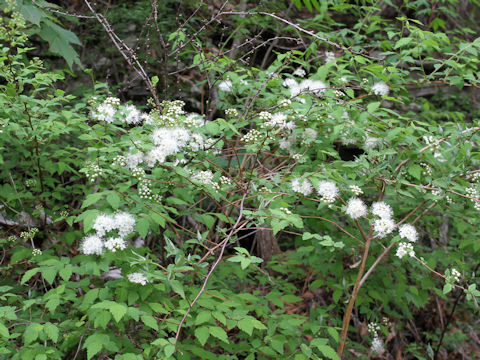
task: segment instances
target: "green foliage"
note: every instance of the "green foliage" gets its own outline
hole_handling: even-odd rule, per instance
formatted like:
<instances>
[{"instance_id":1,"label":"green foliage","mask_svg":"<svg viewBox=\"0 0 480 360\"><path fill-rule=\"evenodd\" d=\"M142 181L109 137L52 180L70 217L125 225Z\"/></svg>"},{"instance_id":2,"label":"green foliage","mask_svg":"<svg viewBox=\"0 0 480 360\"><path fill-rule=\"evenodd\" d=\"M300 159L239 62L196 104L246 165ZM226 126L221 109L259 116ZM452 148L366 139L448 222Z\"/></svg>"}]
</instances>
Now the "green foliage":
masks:
<instances>
[{"instance_id":1,"label":"green foliage","mask_svg":"<svg viewBox=\"0 0 480 360\"><path fill-rule=\"evenodd\" d=\"M41 61L30 56L24 19L51 27L38 8L20 2L22 16L8 7L0 21L0 107L2 163L1 219L6 235L0 241L2 252L0 291L0 355L12 359L114 358L119 359L338 359L350 356L341 349L345 339L356 358L368 358L393 349L389 339L409 331L409 323L424 309L441 301L449 306L465 296L464 310L477 312L478 228L479 194L478 157L478 111L467 112L458 107L470 101L454 95L463 88L478 88L478 40L449 38L441 18L426 28L420 21L401 15L394 19L382 19L374 2L363 8L339 1L319 2L293 1L299 10L304 5L315 17L302 20L310 29L321 16L327 20L315 28L305 49L278 54L264 69L210 54L208 47L197 47L187 26L172 33L168 39L172 51L184 51L205 76L217 110L210 119L200 114L187 114L182 101L147 102L151 110L144 112L110 95L105 85L97 84L85 98L76 98L58 89L64 73L44 70ZM431 358L445 333L429 328L422 347L401 337L404 355ZM417 90L441 85L449 95L415 96ZM445 346L451 349L466 336L460 333L446 335ZM356 22L344 27L339 16L354 17ZM343 44L326 49L321 37ZM162 76L151 74L148 78L157 86ZM235 21L246 25L254 18L246 16ZM418 2L407 2L411 9L420 9ZM353 308L356 328L350 326ZM73 43L65 32L62 42ZM363 52L366 44L376 51ZM383 340L379 349L371 344Z\"/></svg>"}]
</instances>

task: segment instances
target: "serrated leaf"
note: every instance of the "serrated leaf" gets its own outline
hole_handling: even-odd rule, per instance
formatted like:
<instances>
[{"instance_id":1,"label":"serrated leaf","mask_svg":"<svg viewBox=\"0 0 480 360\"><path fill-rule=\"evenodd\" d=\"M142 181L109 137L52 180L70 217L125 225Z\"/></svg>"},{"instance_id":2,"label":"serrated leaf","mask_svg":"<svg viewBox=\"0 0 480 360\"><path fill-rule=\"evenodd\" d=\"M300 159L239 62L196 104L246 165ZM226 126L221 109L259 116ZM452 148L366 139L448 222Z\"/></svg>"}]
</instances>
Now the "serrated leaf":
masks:
<instances>
[{"instance_id":1,"label":"serrated leaf","mask_svg":"<svg viewBox=\"0 0 480 360\"><path fill-rule=\"evenodd\" d=\"M109 310L112 314L116 322L118 323L123 317L127 312L127 306L123 304L113 303L109 309Z\"/></svg>"},{"instance_id":2,"label":"serrated leaf","mask_svg":"<svg viewBox=\"0 0 480 360\"><path fill-rule=\"evenodd\" d=\"M396 49L404 46L408 44L412 41L412 38L406 37L408 38L402 38L397 41L394 46L394 49Z\"/></svg>"},{"instance_id":3,"label":"serrated leaf","mask_svg":"<svg viewBox=\"0 0 480 360\"><path fill-rule=\"evenodd\" d=\"M24 4L20 7L19 11L25 19L26 20L38 26L40 25L40 23L41 19L47 16L44 12L35 6L30 4Z\"/></svg>"},{"instance_id":4,"label":"serrated leaf","mask_svg":"<svg viewBox=\"0 0 480 360\"><path fill-rule=\"evenodd\" d=\"M213 317L223 324L224 325L226 325L227 321L226 317L221 313L217 311L216 311L212 313Z\"/></svg>"},{"instance_id":5,"label":"serrated leaf","mask_svg":"<svg viewBox=\"0 0 480 360\"><path fill-rule=\"evenodd\" d=\"M197 315L195 319L195 324L197 325L205 323L211 320L212 316L210 311L206 310L201 310Z\"/></svg>"},{"instance_id":6,"label":"serrated leaf","mask_svg":"<svg viewBox=\"0 0 480 360\"><path fill-rule=\"evenodd\" d=\"M34 268L36 269L31 269L27 271L26 271L21 280L21 284L23 284L31 279L36 273L40 271L40 268Z\"/></svg>"},{"instance_id":7,"label":"serrated leaf","mask_svg":"<svg viewBox=\"0 0 480 360\"><path fill-rule=\"evenodd\" d=\"M169 281L170 286L171 286L173 291L178 294L184 299L185 299L185 294L183 289L183 285L177 280L173 280L173 279Z\"/></svg>"},{"instance_id":8,"label":"serrated leaf","mask_svg":"<svg viewBox=\"0 0 480 360\"><path fill-rule=\"evenodd\" d=\"M10 335L8 328L2 323L0 321L0 338L9 339Z\"/></svg>"},{"instance_id":9,"label":"serrated leaf","mask_svg":"<svg viewBox=\"0 0 480 360\"><path fill-rule=\"evenodd\" d=\"M165 228L165 224L166 222L165 218L158 214L153 212L151 212L150 215L154 222L158 224L163 228Z\"/></svg>"},{"instance_id":10,"label":"serrated leaf","mask_svg":"<svg viewBox=\"0 0 480 360\"><path fill-rule=\"evenodd\" d=\"M326 357L329 359L334 360L341 360L339 356L337 354L335 350L331 347L327 345L321 345L317 346L318 350Z\"/></svg>"},{"instance_id":11,"label":"serrated leaf","mask_svg":"<svg viewBox=\"0 0 480 360\"><path fill-rule=\"evenodd\" d=\"M198 340L202 346L204 346L210 335L210 330L208 327L204 326L199 326L201 327L197 327L194 332L195 336Z\"/></svg>"},{"instance_id":12,"label":"serrated leaf","mask_svg":"<svg viewBox=\"0 0 480 360\"><path fill-rule=\"evenodd\" d=\"M24 342L25 346L33 342L38 338L39 334L42 329L42 325L41 325L37 323L30 323L26 328L23 334Z\"/></svg>"},{"instance_id":13,"label":"serrated leaf","mask_svg":"<svg viewBox=\"0 0 480 360\"><path fill-rule=\"evenodd\" d=\"M106 199L107 201L113 209L117 210L119 208L120 204L120 199L116 192L112 191L107 195Z\"/></svg>"},{"instance_id":14,"label":"serrated leaf","mask_svg":"<svg viewBox=\"0 0 480 360\"><path fill-rule=\"evenodd\" d=\"M49 322L48 322L44 324L44 326L43 330L49 339L50 339L55 343L59 342L58 341L59 335L59 331L58 327L53 324Z\"/></svg>"},{"instance_id":15,"label":"serrated leaf","mask_svg":"<svg viewBox=\"0 0 480 360\"><path fill-rule=\"evenodd\" d=\"M228 339L227 334L223 328L216 326L211 326L209 327L210 333L210 335L215 337L223 341L228 343Z\"/></svg>"},{"instance_id":16,"label":"serrated leaf","mask_svg":"<svg viewBox=\"0 0 480 360\"><path fill-rule=\"evenodd\" d=\"M102 192L99 192L95 193L87 195L81 207L82 209L96 203L97 202L102 198L103 194Z\"/></svg>"},{"instance_id":17,"label":"serrated leaf","mask_svg":"<svg viewBox=\"0 0 480 360\"><path fill-rule=\"evenodd\" d=\"M93 358L98 352L100 352L103 346L102 343L98 342L91 342L87 347L87 359L89 360Z\"/></svg>"},{"instance_id":18,"label":"serrated leaf","mask_svg":"<svg viewBox=\"0 0 480 360\"><path fill-rule=\"evenodd\" d=\"M416 164L412 164L408 169L408 173L417 179L420 180L422 171L422 168L418 165Z\"/></svg>"},{"instance_id":19,"label":"serrated leaf","mask_svg":"<svg viewBox=\"0 0 480 360\"><path fill-rule=\"evenodd\" d=\"M151 316L147 315L142 315L141 318L142 322L147 326L157 331L158 331L158 325L156 320Z\"/></svg>"},{"instance_id":20,"label":"serrated leaf","mask_svg":"<svg viewBox=\"0 0 480 360\"><path fill-rule=\"evenodd\" d=\"M238 320L237 326L239 329L245 332L249 335L251 336L253 332L254 327L251 321L247 318L239 321Z\"/></svg>"},{"instance_id":21,"label":"serrated leaf","mask_svg":"<svg viewBox=\"0 0 480 360\"><path fill-rule=\"evenodd\" d=\"M300 347L301 347L302 353L309 358L311 357L312 353L312 349L307 345L303 343Z\"/></svg>"},{"instance_id":22,"label":"serrated leaf","mask_svg":"<svg viewBox=\"0 0 480 360\"><path fill-rule=\"evenodd\" d=\"M150 222L147 218L143 217L136 222L136 228L138 232L142 238L146 238L147 235L150 227Z\"/></svg>"},{"instance_id":23,"label":"serrated leaf","mask_svg":"<svg viewBox=\"0 0 480 360\"><path fill-rule=\"evenodd\" d=\"M106 329L106 328L112 317L112 316L109 311L103 310L102 310L95 315L94 323L94 327L97 328L102 327L100 328Z\"/></svg>"},{"instance_id":24,"label":"serrated leaf","mask_svg":"<svg viewBox=\"0 0 480 360\"><path fill-rule=\"evenodd\" d=\"M42 268L41 271L42 275L47 282L51 285L53 284L55 278L58 270L52 267L45 267L47 268Z\"/></svg>"},{"instance_id":25,"label":"serrated leaf","mask_svg":"<svg viewBox=\"0 0 480 360\"><path fill-rule=\"evenodd\" d=\"M59 274L61 278L65 281L68 281L70 278L73 272L71 265L68 266L64 268L60 269Z\"/></svg>"},{"instance_id":26,"label":"serrated leaf","mask_svg":"<svg viewBox=\"0 0 480 360\"><path fill-rule=\"evenodd\" d=\"M175 351L175 346L171 344L169 344L165 346L164 351L164 352L167 357L168 358L172 357L171 356Z\"/></svg>"}]
</instances>

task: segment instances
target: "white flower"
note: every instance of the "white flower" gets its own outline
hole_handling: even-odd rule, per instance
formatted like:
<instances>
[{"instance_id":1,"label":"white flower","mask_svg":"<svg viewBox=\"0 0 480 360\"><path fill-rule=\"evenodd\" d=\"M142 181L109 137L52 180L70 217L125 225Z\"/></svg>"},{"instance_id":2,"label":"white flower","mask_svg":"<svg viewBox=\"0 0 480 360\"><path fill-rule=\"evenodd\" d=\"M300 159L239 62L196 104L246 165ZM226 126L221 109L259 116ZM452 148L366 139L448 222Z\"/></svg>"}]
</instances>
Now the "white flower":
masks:
<instances>
[{"instance_id":1,"label":"white flower","mask_svg":"<svg viewBox=\"0 0 480 360\"><path fill-rule=\"evenodd\" d=\"M148 281L148 280L144 274L136 272L127 275L128 280L133 283L137 283L142 285L146 285Z\"/></svg>"},{"instance_id":2,"label":"white flower","mask_svg":"<svg viewBox=\"0 0 480 360\"><path fill-rule=\"evenodd\" d=\"M126 249L127 245L124 239L118 237L116 238L111 237L106 241L104 245L105 247L106 248L113 252L116 252L116 250L122 250Z\"/></svg>"},{"instance_id":3,"label":"white flower","mask_svg":"<svg viewBox=\"0 0 480 360\"><path fill-rule=\"evenodd\" d=\"M326 51L325 54L325 63L327 63L331 62L336 63L336 60L335 53L330 51Z\"/></svg>"},{"instance_id":4,"label":"white flower","mask_svg":"<svg viewBox=\"0 0 480 360\"><path fill-rule=\"evenodd\" d=\"M399 236L402 238L406 239L411 242L416 242L418 238L418 234L414 226L413 226L409 224L404 224L399 227Z\"/></svg>"},{"instance_id":5,"label":"white flower","mask_svg":"<svg viewBox=\"0 0 480 360\"><path fill-rule=\"evenodd\" d=\"M383 238L394 230L396 226L395 222L392 219L388 218L382 218L374 221L373 227L376 232L377 232L378 237Z\"/></svg>"},{"instance_id":6,"label":"white flower","mask_svg":"<svg viewBox=\"0 0 480 360\"><path fill-rule=\"evenodd\" d=\"M368 150L376 147L380 141L380 139L373 137L366 137L365 141L364 142L364 148Z\"/></svg>"},{"instance_id":7,"label":"white flower","mask_svg":"<svg viewBox=\"0 0 480 360\"><path fill-rule=\"evenodd\" d=\"M346 213L353 219L357 219L361 217L366 216L368 211L367 207L362 200L361 200L357 198L350 198L347 204Z\"/></svg>"},{"instance_id":8,"label":"white flower","mask_svg":"<svg viewBox=\"0 0 480 360\"><path fill-rule=\"evenodd\" d=\"M103 253L103 249L104 245L102 240L99 236L95 235L92 235L85 237L81 245L81 251L86 255L90 255L95 254L100 255Z\"/></svg>"},{"instance_id":9,"label":"white flower","mask_svg":"<svg viewBox=\"0 0 480 360\"><path fill-rule=\"evenodd\" d=\"M286 87L292 88L293 87L297 87L298 85L297 81L294 79L290 78L286 78L283 82L282 85Z\"/></svg>"},{"instance_id":10,"label":"white flower","mask_svg":"<svg viewBox=\"0 0 480 360\"><path fill-rule=\"evenodd\" d=\"M307 79L308 80L304 80L299 84L300 90L300 91L314 94L317 96L321 96L327 87L325 83L321 81L317 80L313 80Z\"/></svg>"},{"instance_id":11,"label":"white flower","mask_svg":"<svg viewBox=\"0 0 480 360\"><path fill-rule=\"evenodd\" d=\"M387 204L384 202L376 202L372 204L371 211L372 214L377 216L381 218L390 219L393 215L393 211L391 207Z\"/></svg>"},{"instance_id":12,"label":"white flower","mask_svg":"<svg viewBox=\"0 0 480 360\"><path fill-rule=\"evenodd\" d=\"M306 75L306 71L300 67L301 68L297 68L293 73L294 76L304 77Z\"/></svg>"},{"instance_id":13,"label":"white flower","mask_svg":"<svg viewBox=\"0 0 480 360\"><path fill-rule=\"evenodd\" d=\"M233 89L233 85L231 80L227 79L227 80L222 81L218 84L218 88L222 91L227 92L231 92Z\"/></svg>"},{"instance_id":14,"label":"white flower","mask_svg":"<svg viewBox=\"0 0 480 360\"><path fill-rule=\"evenodd\" d=\"M318 185L318 190L317 190L319 194L322 198L322 200L328 203L333 203L338 195L338 189L334 182L327 181L323 180L325 181L321 181Z\"/></svg>"},{"instance_id":15,"label":"white flower","mask_svg":"<svg viewBox=\"0 0 480 360\"><path fill-rule=\"evenodd\" d=\"M350 185L349 188L352 193L357 196L362 195L363 193L362 189L359 186L355 185Z\"/></svg>"},{"instance_id":16,"label":"white flower","mask_svg":"<svg viewBox=\"0 0 480 360\"><path fill-rule=\"evenodd\" d=\"M414 257L415 255L415 253L413 249L413 245L410 243L404 242L400 242L397 249L396 256L400 258L400 259L404 257L404 256L408 254L410 257Z\"/></svg>"},{"instance_id":17,"label":"white flower","mask_svg":"<svg viewBox=\"0 0 480 360\"><path fill-rule=\"evenodd\" d=\"M124 121L128 124L139 124L142 120L142 113L133 105L126 105L124 110L122 112L122 116L124 116Z\"/></svg>"},{"instance_id":18,"label":"white flower","mask_svg":"<svg viewBox=\"0 0 480 360\"><path fill-rule=\"evenodd\" d=\"M99 214L95 220L93 225L92 228L96 231L98 236L102 237L103 236L107 233L115 229L116 225L114 218L110 215L106 214Z\"/></svg>"},{"instance_id":19,"label":"white flower","mask_svg":"<svg viewBox=\"0 0 480 360\"><path fill-rule=\"evenodd\" d=\"M311 140L312 140L316 139L318 135L317 131L311 128L306 128L303 134L304 139Z\"/></svg>"},{"instance_id":20,"label":"white flower","mask_svg":"<svg viewBox=\"0 0 480 360\"><path fill-rule=\"evenodd\" d=\"M135 153L130 152L125 159L127 167L130 169L132 169L137 168L139 164L143 162L143 160L144 154L141 152L139 151Z\"/></svg>"},{"instance_id":21,"label":"white flower","mask_svg":"<svg viewBox=\"0 0 480 360\"><path fill-rule=\"evenodd\" d=\"M385 82L381 81L374 84L371 88L375 95L379 95L384 96L388 95L389 91L389 87Z\"/></svg>"},{"instance_id":22,"label":"white flower","mask_svg":"<svg viewBox=\"0 0 480 360\"><path fill-rule=\"evenodd\" d=\"M292 190L300 193L306 196L310 195L312 193L313 189L312 185L309 180L306 179L302 181L298 178L294 178L291 182L291 186Z\"/></svg>"},{"instance_id":23,"label":"white flower","mask_svg":"<svg viewBox=\"0 0 480 360\"><path fill-rule=\"evenodd\" d=\"M461 275L459 271L458 271L454 268L452 268L451 272L451 276L454 282L459 282L461 277Z\"/></svg>"},{"instance_id":24,"label":"white flower","mask_svg":"<svg viewBox=\"0 0 480 360\"><path fill-rule=\"evenodd\" d=\"M373 338L371 346L371 351L378 354L382 354L384 350L383 342L380 338L376 337Z\"/></svg>"},{"instance_id":25,"label":"white flower","mask_svg":"<svg viewBox=\"0 0 480 360\"><path fill-rule=\"evenodd\" d=\"M107 123L111 123L114 121L114 117L116 110L111 104L106 103L102 103L92 112L92 116L96 119L100 121L104 121Z\"/></svg>"},{"instance_id":26,"label":"white flower","mask_svg":"<svg viewBox=\"0 0 480 360\"><path fill-rule=\"evenodd\" d=\"M120 212L115 214L114 218L115 224L116 229L118 229L118 233L120 237L124 237L133 232L135 227L135 218L130 214L126 212Z\"/></svg>"}]
</instances>

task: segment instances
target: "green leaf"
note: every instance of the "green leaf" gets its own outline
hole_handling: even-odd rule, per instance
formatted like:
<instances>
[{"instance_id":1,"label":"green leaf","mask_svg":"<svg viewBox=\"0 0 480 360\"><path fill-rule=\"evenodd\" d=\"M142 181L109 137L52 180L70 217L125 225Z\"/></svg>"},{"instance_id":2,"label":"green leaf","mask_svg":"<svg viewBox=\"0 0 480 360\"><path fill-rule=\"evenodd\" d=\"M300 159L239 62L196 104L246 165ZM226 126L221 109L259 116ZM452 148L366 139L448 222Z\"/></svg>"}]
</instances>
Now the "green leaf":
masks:
<instances>
[{"instance_id":1,"label":"green leaf","mask_svg":"<svg viewBox=\"0 0 480 360\"><path fill-rule=\"evenodd\" d=\"M94 327L97 328L101 328L106 329L108 324L110 321L112 317L112 316L109 311L103 310L102 310L95 315L94 323Z\"/></svg>"},{"instance_id":2,"label":"green leaf","mask_svg":"<svg viewBox=\"0 0 480 360\"><path fill-rule=\"evenodd\" d=\"M25 20L30 22L38 26L40 25L40 23L41 19L47 16L44 12L35 6L31 4L24 4L20 7L19 11L25 19Z\"/></svg>"},{"instance_id":3,"label":"green leaf","mask_svg":"<svg viewBox=\"0 0 480 360\"><path fill-rule=\"evenodd\" d=\"M312 349L307 345L303 343L303 345L302 343L300 347L301 349L303 354L309 358L311 357L312 353Z\"/></svg>"},{"instance_id":4,"label":"green leaf","mask_svg":"<svg viewBox=\"0 0 480 360\"><path fill-rule=\"evenodd\" d=\"M394 49L396 49L404 46L410 43L413 39L409 37L405 38L402 38L397 41L394 46Z\"/></svg>"},{"instance_id":5,"label":"green leaf","mask_svg":"<svg viewBox=\"0 0 480 360\"><path fill-rule=\"evenodd\" d=\"M228 339L227 334L223 328L216 326L209 326L210 334L211 335L223 341L228 343Z\"/></svg>"},{"instance_id":6,"label":"green leaf","mask_svg":"<svg viewBox=\"0 0 480 360\"><path fill-rule=\"evenodd\" d=\"M185 294L183 289L183 285L177 280L173 280L173 279L169 281L170 286L171 286L173 291L178 294L184 299L185 299Z\"/></svg>"},{"instance_id":7,"label":"green leaf","mask_svg":"<svg viewBox=\"0 0 480 360\"><path fill-rule=\"evenodd\" d=\"M154 222L158 224L163 228L165 228L165 225L166 221L164 217L159 214L154 212L150 212L150 215Z\"/></svg>"},{"instance_id":8,"label":"green leaf","mask_svg":"<svg viewBox=\"0 0 480 360\"><path fill-rule=\"evenodd\" d=\"M33 342L37 339L43 327L41 324L35 323L30 323L26 328L23 334L24 342L25 345L28 345Z\"/></svg>"},{"instance_id":9,"label":"green leaf","mask_svg":"<svg viewBox=\"0 0 480 360\"><path fill-rule=\"evenodd\" d=\"M210 330L208 327L204 326L199 326L201 327L197 327L194 332L195 336L202 346L204 346L210 335Z\"/></svg>"},{"instance_id":10,"label":"green leaf","mask_svg":"<svg viewBox=\"0 0 480 360\"><path fill-rule=\"evenodd\" d=\"M136 228L139 234L144 238L146 238L147 235L149 230L150 225L150 221L147 218L143 217L136 222Z\"/></svg>"},{"instance_id":11,"label":"green leaf","mask_svg":"<svg viewBox=\"0 0 480 360\"><path fill-rule=\"evenodd\" d=\"M8 329L1 321L0 324L0 338L8 339L10 338L10 334Z\"/></svg>"},{"instance_id":12,"label":"green leaf","mask_svg":"<svg viewBox=\"0 0 480 360\"><path fill-rule=\"evenodd\" d=\"M82 204L81 209L82 207L82 209L91 205L97 202L102 198L103 194L103 192L96 192L98 193L93 193L86 196L86 198Z\"/></svg>"},{"instance_id":13,"label":"green leaf","mask_svg":"<svg viewBox=\"0 0 480 360\"><path fill-rule=\"evenodd\" d=\"M127 306L124 304L113 303L109 309L109 310L112 314L116 322L118 323L123 317L127 312Z\"/></svg>"},{"instance_id":14,"label":"green leaf","mask_svg":"<svg viewBox=\"0 0 480 360\"><path fill-rule=\"evenodd\" d=\"M152 316L148 315L142 315L141 318L142 322L147 326L157 331L158 331L158 326L157 322Z\"/></svg>"},{"instance_id":15,"label":"green leaf","mask_svg":"<svg viewBox=\"0 0 480 360\"><path fill-rule=\"evenodd\" d=\"M416 164L412 164L408 169L408 173L417 179L420 180L422 171L422 168L418 165Z\"/></svg>"},{"instance_id":16,"label":"green leaf","mask_svg":"<svg viewBox=\"0 0 480 360\"><path fill-rule=\"evenodd\" d=\"M31 269L27 271L26 271L21 280L21 284L23 284L30 280L31 278L32 277L42 269L39 268L33 268L35 269Z\"/></svg>"},{"instance_id":17,"label":"green leaf","mask_svg":"<svg viewBox=\"0 0 480 360\"><path fill-rule=\"evenodd\" d=\"M55 343L59 342L58 341L59 335L59 331L58 327L53 324L49 322L48 322L44 324L44 328L43 330L49 339L50 339Z\"/></svg>"},{"instance_id":18,"label":"green leaf","mask_svg":"<svg viewBox=\"0 0 480 360\"><path fill-rule=\"evenodd\" d=\"M253 331L254 327L251 321L247 318L246 318L239 321L238 320L237 326L239 329L245 332L249 335L251 336Z\"/></svg>"},{"instance_id":19,"label":"green leaf","mask_svg":"<svg viewBox=\"0 0 480 360\"><path fill-rule=\"evenodd\" d=\"M106 199L107 201L114 210L116 210L119 208L120 204L120 199L116 192L112 191L107 195Z\"/></svg>"},{"instance_id":20,"label":"green leaf","mask_svg":"<svg viewBox=\"0 0 480 360\"><path fill-rule=\"evenodd\" d=\"M53 284L55 278L58 270L52 267L45 267L47 268L42 268L41 271L42 275L47 282L51 285Z\"/></svg>"},{"instance_id":21,"label":"green leaf","mask_svg":"<svg viewBox=\"0 0 480 360\"><path fill-rule=\"evenodd\" d=\"M164 352L167 357L168 358L172 357L171 356L175 351L176 350L174 345L170 344L169 344L165 346L164 351Z\"/></svg>"},{"instance_id":22,"label":"green leaf","mask_svg":"<svg viewBox=\"0 0 480 360\"><path fill-rule=\"evenodd\" d=\"M203 310L199 312L196 317L195 322L196 325L202 324L210 321L212 318L211 312L207 310Z\"/></svg>"},{"instance_id":23,"label":"green leaf","mask_svg":"<svg viewBox=\"0 0 480 360\"><path fill-rule=\"evenodd\" d=\"M101 342L91 342L87 347L87 359L89 360L93 358L98 352L100 352L103 346Z\"/></svg>"}]
</instances>

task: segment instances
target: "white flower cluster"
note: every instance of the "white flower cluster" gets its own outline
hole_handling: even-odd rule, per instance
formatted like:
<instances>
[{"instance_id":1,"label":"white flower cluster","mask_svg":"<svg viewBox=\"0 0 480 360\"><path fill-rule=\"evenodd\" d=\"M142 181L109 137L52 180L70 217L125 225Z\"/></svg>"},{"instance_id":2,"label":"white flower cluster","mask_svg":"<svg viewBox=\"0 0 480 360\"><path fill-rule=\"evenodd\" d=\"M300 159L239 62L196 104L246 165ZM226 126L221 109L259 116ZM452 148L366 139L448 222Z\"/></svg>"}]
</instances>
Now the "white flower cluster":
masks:
<instances>
[{"instance_id":1,"label":"white flower cluster","mask_svg":"<svg viewBox=\"0 0 480 360\"><path fill-rule=\"evenodd\" d=\"M385 96L389 94L389 87L385 82L381 81L374 84L371 88L375 95Z\"/></svg>"},{"instance_id":2,"label":"white flower cluster","mask_svg":"<svg viewBox=\"0 0 480 360\"><path fill-rule=\"evenodd\" d=\"M271 115L270 119L262 124L262 127L276 127L276 128L289 130L291 131L295 129L296 125L293 121L287 122L287 115L283 113L276 113L272 115Z\"/></svg>"},{"instance_id":3,"label":"white flower cluster","mask_svg":"<svg viewBox=\"0 0 480 360\"><path fill-rule=\"evenodd\" d=\"M86 175L87 179L94 183L95 179L103 174L103 171L98 164L93 163L89 162L86 167Z\"/></svg>"},{"instance_id":4,"label":"white flower cluster","mask_svg":"<svg viewBox=\"0 0 480 360\"><path fill-rule=\"evenodd\" d=\"M91 116L96 120L108 123L113 123L117 114L121 121L127 124L132 125L137 125L144 121L147 123L150 121L150 117L147 113L143 113L139 110L133 105L129 105L121 106L119 98L111 97L107 97L104 102L96 106L94 110L91 111ZM95 99L92 103L96 103Z\"/></svg>"},{"instance_id":5,"label":"white flower cluster","mask_svg":"<svg viewBox=\"0 0 480 360\"><path fill-rule=\"evenodd\" d=\"M168 156L176 154L185 148L187 148L194 152L204 147L204 139L200 134L194 133L187 129L182 127L173 127L175 128L162 127L154 130L151 136L153 143L156 146L143 156L143 160L139 155L133 155L132 161L129 165L137 164L144 160L149 167L154 167L157 162L161 163L165 162ZM127 161L130 159L127 155Z\"/></svg>"},{"instance_id":6,"label":"white flower cluster","mask_svg":"<svg viewBox=\"0 0 480 360\"><path fill-rule=\"evenodd\" d=\"M422 174L425 175L432 176L433 172L431 166L428 164L423 162L419 164L423 167Z\"/></svg>"},{"instance_id":7,"label":"white flower cluster","mask_svg":"<svg viewBox=\"0 0 480 360\"><path fill-rule=\"evenodd\" d=\"M331 51L326 51L325 54L325 63L330 63L328 62L336 63L336 60L335 53Z\"/></svg>"},{"instance_id":8,"label":"white flower cluster","mask_svg":"<svg viewBox=\"0 0 480 360\"><path fill-rule=\"evenodd\" d=\"M230 118L236 118L240 115L239 114L237 110L233 108L230 108L225 111L225 115Z\"/></svg>"},{"instance_id":9,"label":"white flower cluster","mask_svg":"<svg viewBox=\"0 0 480 360\"><path fill-rule=\"evenodd\" d=\"M218 183L213 181L214 174L210 170L206 170L204 171L200 171L193 174L191 178L192 181L198 182L208 186L212 186L213 188L217 190L219 189L219 185Z\"/></svg>"},{"instance_id":10,"label":"white flower cluster","mask_svg":"<svg viewBox=\"0 0 480 360\"><path fill-rule=\"evenodd\" d=\"M279 107L288 108L291 104L291 100L289 99L281 99L279 103Z\"/></svg>"},{"instance_id":11,"label":"white flower cluster","mask_svg":"<svg viewBox=\"0 0 480 360\"><path fill-rule=\"evenodd\" d=\"M301 78L305 77L306 73L306 71L300 67L296 69L293 73L294 76L303 77Z\"/></svg>"},{"instance_id":12,"label":"white flower cluster","mask_svg":"<svg viewBox=\"0 0 480 360\"><path fill-rule=\"evenodd\" d=\"M368 211L367 207L362 200L361 200L357 198L350 198L347 204L346 210L345 210L348 216L349 215L354 220L367 215Z\"/></svg>"},{"instance_id":13,"label":"white flower cluster","mask_svg":"<svg viewBox=\"0 0 480 360\"><path fill-rule=\"evenodd\" d=\"M384 345L382 340L378 337L374 337L372 341L371 347L371 351L377 354L382 354L384 351Z\"/></svg>"},{"instance_id":14,"label":"white flower cluster","mask_svg":"<svg viewBox=\"0 0 480 360\"><path fill-rule=\"evenodd\" d=\"M313 187L309 180L306 179L302 181L298 178L294 178L291 182L291 187L293 191L298 192L306 196L310 195L313 191Z\"/></svg>"},{"instance_id":15,"label":"white flower cluster","mask_svg":"<svg viewBox=\"0 0 480 360\"><path fill-rule=\"evenodd\" d=\"M400 258L400 259L404 257L404 256L408 254L410 257L414 257L415 255L415 253L413 249L413 245L410 243L404 242L400 242L397 249L396 256Z\"/></svg>"},{"instance_id":16,"label":"white flower cluster","mask_svg":"<svg viewBox=\"0 0 480 360\"><path fill-rule=\"evenodd\" d=\"M382 330L381 329L379 325L375 322L370 322L367 326L367 327L369 334L373 337L378 337L378 331Z\"/></svg>"},{"instance_id":17,"label":"white flower cluster","mask_svg":"<svg viewBox=\"0 0 480 360\"><path fill-rule=\"evenodd\" d=\"M339 192L337 187L335 183L328 181L324 180L320 182L319 182L317 191L321 197L321 200L327 203L332 204L335 200L335 199L338 195Z\"/></svg>"},{"instance_id":18,"label":"white flower cluster","mask_svg":"<svg viewBox=\"0 0 480 360\"><path fill-rule=\"evenodd\" d=\"M292 212L287 208L285 207L281 207L278 209L282 211L286 214L292 214Z\"/></svg>"},{"instance_id":19,"label":"white flower cluster","mask_svg":"<svg viewBox=\"0 0 480 360\"><path fill-rule=\"evenodd\" d=\"M418 238L418 234L417 231L414 226L413 226L409 224L404 224L399 227L399 234L400 238L406 239L411 242L416 242Z\"/></svg>"},{"instance_id":20,"label":"white flower cluster","mask_svg":"<svg viewBox=\"0 0 480 360\"><path fill-rule=\"evenodd\" d=\"M480 211L480 201L478 189L476 187L472 186L465 189L466 194L474 204L474 208L479 211Z\"/></svg>"},{"instance_id":21,"label":"white flower cluster","mask_svg":"<svg viewBox=\"0 0 480 360\"><path fill-rule=\"evenodd\" d=\"M128 246L124 238L135 230L135 219L131 214L124 212L119 212L113 215L107 214L99 214L95 220L92 227L96 232L96 234L87 236L83 239L81 246L81 251L86 255L93 255L91 254L102 255L104 248L114 252L117 250L123 250ZM109 237L106 241L102 240L105 235L116 230L118 235L115 237Z\"/></svg>"},{"instance_id":22,"label":"white flower cluster","mask_svg":"<svg viewBox=\"0 0 480 360\"><path fill-rule=\"evenodd\" d=\"M233 91L233 84L231 80L227 79L225 80L220 82L218 85L219 90L223 91L224 92L229 92Z\"/></svg>"},{"instance_id":23,"label":"white flower cluster","mask_svg":"<svg viewBox=\"0 0 480 360\"><path fill-rule=\"evenodd\" d=\"M349 188L352 193L357 196L359 196L363 194L363 192L361 188L359 186L355 185L350 185Z\"/></svg>"},{"instance_id":24,"label":"white flower cluster","mask_svg":"<svg viewBox=\"0 0 480 360\"><path fill-rule=\"evenodd\" d=\"M304 80L299 83L295 80L291 78L287 78L282 84L290 89L291 97L295 97L301 94L311 93L319 97L323 95L324 91L327 89L327 85L323 82L319 80L314 80L308 79Z\"/></svg>"},{"instance_id":25,"label":"white flower cluster","mask_svg":"<svg viewBox=\"0 0 480 360\"><path fill-rule=\"evenodd\" d=\"M394 230L396 226L395 222L392 219L393 211L389 205L384 202L376 202L372 204L371 211L372 214L380 218L374 221L373 227L376 232L378 237L383 238Z\"/></svg>"},{"instance_id":26,"label":"white flower cluster","mask_svg":"<svg viewBox=\"0 0 480 360\"><path fill-rule=\"evenodd\" d=\"M461 277L461 275L459 271L454 268L453 267L450 273L451 273L451 278L453 282L459 282Z\"/></svg>"},{"instance_id":27,"label":"white flower cluster","mask_svg":"<svg viewBox=\"0 0 480 360\"><path fill-rule=\"evenodd\" d=\"M250 129L247 134L244 135L241 139L242 142L249 143L255 143L259 141L262 137L261 133L258 130L254 129Z\"/></svg>"},{"instance_id":28,"label":"white flower cluster","mask_svg":"<svg viewBox=\"0 0 480 360\"><path fill-rule=\"evenodd\" d=\"M148 280L144 274L137 272L136 272L127 275L128 280L133 283L137 283L142 285L146 285L148 282Z\"/></svg>"},{"instance_id":29,"label":"white flower cluster","mask_svg":"<svg viewBox=\"0 0 480 360\"><path fill-rule=\"evenodd\" d=\"M365 139L364 143L363 145L365 150L371 150L375 148L380 142L380 140L379 138L367 136Z\"/></svg>"}]
</instances>

